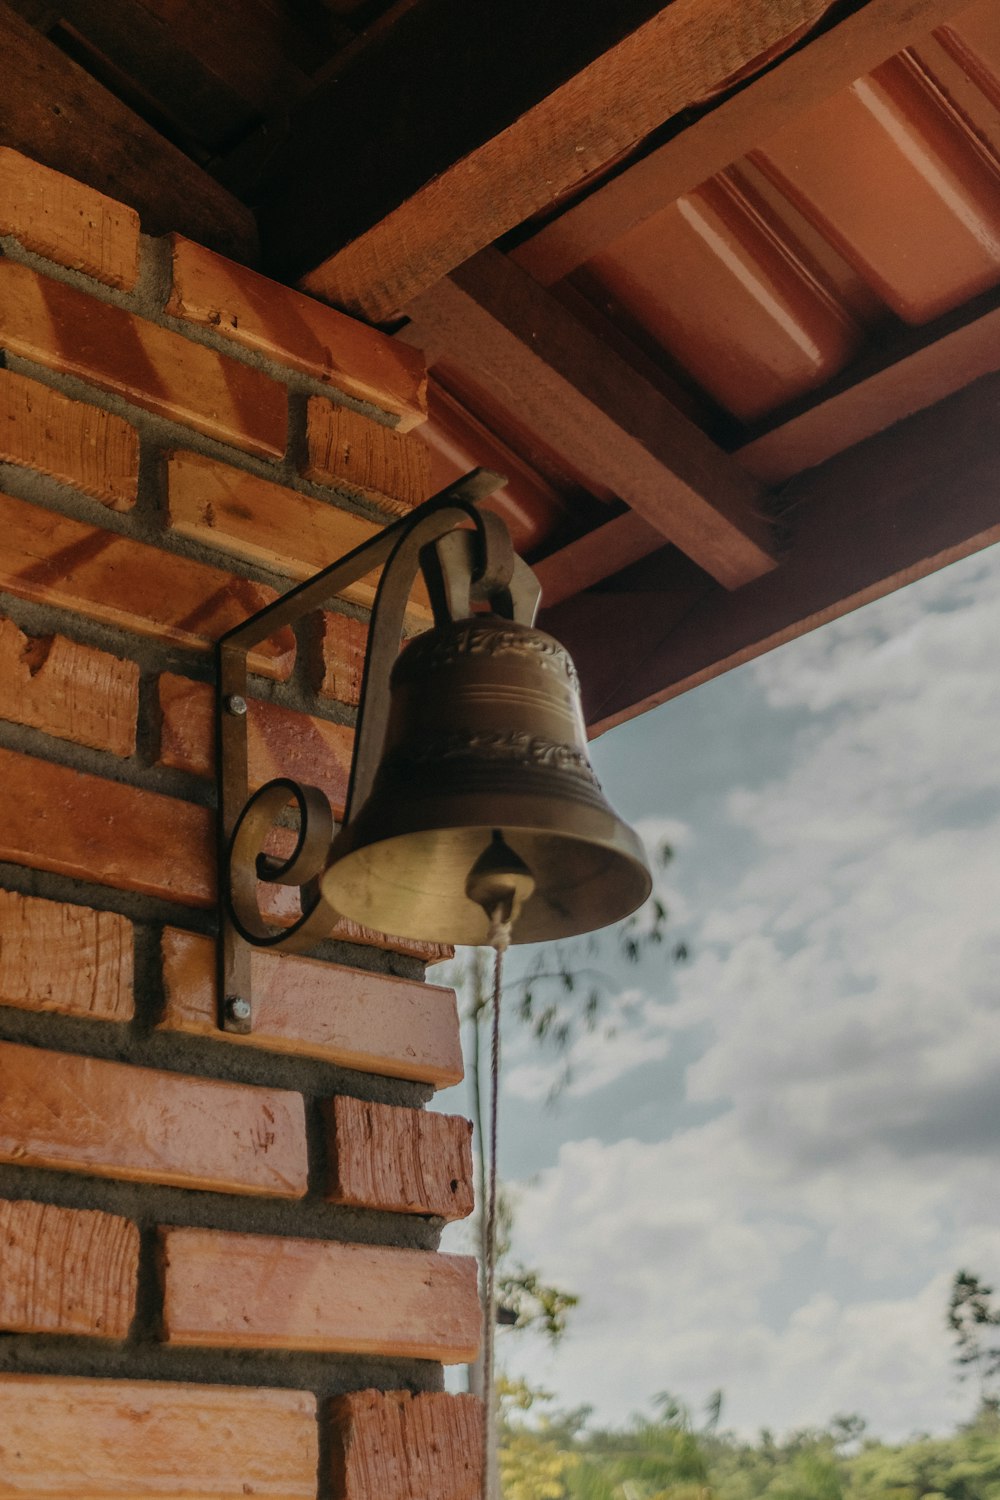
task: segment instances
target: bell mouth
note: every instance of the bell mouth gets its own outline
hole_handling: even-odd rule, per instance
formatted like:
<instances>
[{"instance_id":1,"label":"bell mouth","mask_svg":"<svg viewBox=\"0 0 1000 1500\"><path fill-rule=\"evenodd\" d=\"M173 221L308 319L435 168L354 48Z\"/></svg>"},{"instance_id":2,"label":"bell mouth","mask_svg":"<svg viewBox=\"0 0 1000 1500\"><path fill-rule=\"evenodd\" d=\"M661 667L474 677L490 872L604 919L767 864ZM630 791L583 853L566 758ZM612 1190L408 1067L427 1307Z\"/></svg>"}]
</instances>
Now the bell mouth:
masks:
<instances>
[{"instance_id":1,"label":"bell mouth","mask_svg":"<svg viewBox=\"0 0 1000 1500\"><path fill-rule=\"evenodd\" d=\"M591 817L579 819L573 831L531 823L530 827L506 823L499 817L462 826L400 830L382 838L353 839L351 826L334 841L330 864L321 880L324 897L339 914L398 937L448 944L477 946L487 942L491 925L483 908L466 893L467 878L497 832L529 869L535 884L513 923L512 943L521 944L564 939L607 926L627 916L645 901L653 887L641 843L635 834L609 811L595 811Z\"/></svg>"}]
</instances>

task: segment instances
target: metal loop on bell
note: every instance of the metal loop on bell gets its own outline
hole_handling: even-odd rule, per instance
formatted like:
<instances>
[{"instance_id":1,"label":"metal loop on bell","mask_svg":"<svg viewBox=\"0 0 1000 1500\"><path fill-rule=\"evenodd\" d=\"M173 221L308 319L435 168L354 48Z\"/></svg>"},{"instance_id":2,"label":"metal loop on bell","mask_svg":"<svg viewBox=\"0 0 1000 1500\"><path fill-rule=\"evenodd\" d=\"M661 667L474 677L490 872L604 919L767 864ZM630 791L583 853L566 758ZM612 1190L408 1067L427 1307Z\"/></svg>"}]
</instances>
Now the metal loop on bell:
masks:
<instances>
[{"instance_id":1,"label":"metal loop on bell","mask_svg":"<svg viewBox=\"0 0 1000 1500\"><path fill-rule=\"evenodd\" d=\"M478 566L473 570L472 583L475 597L487 599L508 588L514 574L517 558L508 529L498 516L486 509L479 513L482 541L482 549Z\"/></svg>"},{"instance_id":2,"label":"metal loop on bell","mask_svg":"<svg viewBox=\"0 0 1000 1500\"><path fill-rule=\"evenodd\" d=\"M526 625L533 625L541 595L540 585L533 572L514 551L509 533L503 522L490 511L480 515L482 530L453 530L422 553L421 564L431 601L436 626L471 616L475 604L488 604L493 613Z\"/></svg>"}]
</instances>

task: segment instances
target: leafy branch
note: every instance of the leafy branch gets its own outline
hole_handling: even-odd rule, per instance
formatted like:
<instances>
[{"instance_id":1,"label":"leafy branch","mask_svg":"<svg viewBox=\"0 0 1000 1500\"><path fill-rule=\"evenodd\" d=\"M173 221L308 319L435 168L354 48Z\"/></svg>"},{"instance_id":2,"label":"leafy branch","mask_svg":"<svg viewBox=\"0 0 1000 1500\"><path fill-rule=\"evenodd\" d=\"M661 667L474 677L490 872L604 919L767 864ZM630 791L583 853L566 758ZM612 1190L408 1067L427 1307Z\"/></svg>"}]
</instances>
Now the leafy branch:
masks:
<instances>
[{"instance_id":1,"label":"leafy branch","mask_svg":"<svg viewBox=\"0 0 1000 1500\"><path fill-rule=\"evenodd\" d=\"M993 1306L993 1288L982 1282L978 1276L965 1270L959 1270L953 1280L947 1315L948 1325L954 1335L957 1349L955 1361L960 1367L959 1378L964 1380L974 1369L978 1381L981 1405L997 1406L998 1396L991 1386L1000 1374L1000 1345L988 1343L985 1330L1000 1326L1000 1310Z\"/></svg>"}]
</instances>

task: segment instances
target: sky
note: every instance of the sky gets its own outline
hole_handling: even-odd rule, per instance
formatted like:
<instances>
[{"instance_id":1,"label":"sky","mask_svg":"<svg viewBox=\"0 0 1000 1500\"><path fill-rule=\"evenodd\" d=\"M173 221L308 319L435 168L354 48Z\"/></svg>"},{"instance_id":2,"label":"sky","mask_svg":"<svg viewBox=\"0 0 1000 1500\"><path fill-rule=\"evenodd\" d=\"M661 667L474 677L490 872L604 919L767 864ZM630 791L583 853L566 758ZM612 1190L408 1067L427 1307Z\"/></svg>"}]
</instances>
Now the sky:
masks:
<instances>
[{"instance_id":1,"label":"sky","mask_svg":"<svg viewBox=\"0 0 1000 1500\"><path fill-rule=\"evenodd\" d=\"M698 1409L721 1386L724 1426L743 1434L825 1424L835 1413L860 1412L884 1439L948 1430L975 1408L975 1387L957 1382L944 1318L952 1274L962 1266L1000 1284L1000 876L1000 548L990 549L849 615L605 735L590 748L609 800L653 844L668 838L675 856L664 877L672 939L689 945L688 961L614 965L598 1031L580 1033L570 1048L571 1081L554 1104L548 1098L561 1063L530 1038L507 1002L500 1123L500 1170L515 1199L514 1255L581 1298L556 1352L529 1333L500 1331L499 1363L553 1393L557 1407L593 1406L595 1421L621 1422L666 1389ZM438 1095L437 1108L468 1112L460 1087ZM452 1227L444 1248L469 1249L468 1227Z\"/></svg>"}]
</instances>

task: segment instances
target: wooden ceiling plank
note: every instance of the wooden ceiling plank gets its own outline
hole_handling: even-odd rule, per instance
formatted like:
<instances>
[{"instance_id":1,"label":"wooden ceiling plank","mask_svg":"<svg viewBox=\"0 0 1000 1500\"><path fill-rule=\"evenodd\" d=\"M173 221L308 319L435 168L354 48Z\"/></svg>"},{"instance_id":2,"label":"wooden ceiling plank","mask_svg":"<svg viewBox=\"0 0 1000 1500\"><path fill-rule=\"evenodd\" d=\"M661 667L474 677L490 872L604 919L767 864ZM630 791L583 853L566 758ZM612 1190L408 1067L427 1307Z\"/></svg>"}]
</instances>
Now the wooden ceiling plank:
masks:
<instances>
[{"instance_id":1,"label":"wooden ceiling plank","mask_svg":"<svg viewBox=\"0 0 1000 1500\"><path fill-rule=\"evenodd\" d=\"M619 0L615 6L576 6L569 26L565 6L532 0L417 0L375 48L361 51L350 68L333 71L299 110L265 187L261 229L277 272L301 277L305 289L374 322L385 321L461 262L642 141L654 128L762 61L823 16L830 0L674 0ZM408 135L400 133L400 114L408 121Z\"/></svg>"},{"instance_id":2,"label":"wooden ceiling plank","mask_svg":"<svg viewBox=\"0 0 1000 1500\"><path fill-rule=\"evenodd\" d=\"M38 33L8 6L0 2L0 53L4 60L4 89L0 112L0 142L89 185L138 210L146 232L158 233L174 229L243 262L256 260L256 230L249 210L65 55L56 45Z\"/></svg>"},{"instance_id":3,"label":"wooden ceiling plank","mask_svg":"<svg viewBox=\"0 0 1000 1500\"><path fill-rule=\"evenodd\" d=\"M326 39L299 23L291 7L276 5L267 0L241 0L237 6L230 0L138 0L138 5L155 19L177 48L183 48L210 75L259 114L272 105L285 105L302 90L321 58ZM100 6L104 0L87 0L91 6Z\"/></svg>"},{"instance_id":4,"label":"wooden ceiling plank","mask_svg":"<svg viewBox=\"0 0 1000 1500\"><path fill-rule=\"evenodd\" d=\"M546 286L564 278L621 235L728 166L797 117L968 7L969 0L868 0L865 4L708 111L680 132L570 208L512 251L512 257Z\"/></svg>"},{"instance_id":5,"label":"wooden ceiling plank","mask_svg":"<svg viewBox=\"0 0 1000 1500\"><path fill-rule=\"evenodd\" d=\"M252 108L242 95L212 74L189 45L183 32L167 26L164 19L136 0L61 0L59 24L69 55L156 126L168 121L175 144L198 143L204 148L217 149L255 122L264 105ZM22 12L22 0L12 0L12 8ZM247 34L252 37L252 24L247 18Z\"/></svg>"},{"instance_id":6,"label":"wooden ceiling plank","mask_svg":"<svg viewBox=\"0 0 1000 1500\"><path fill-rule=\"evenodd\" d=\"M39 30L47 31L59 23L64 13L64 7L60 0L10 0L10 7L32 26Z\"/></svg>"},{"instance_id":7,"label":"wooden ceiling plank","mask_svg":"<svg viewBox=\"0 0 1000 1500\"><path fill-rule=\"evenodd\" d=\"M673 542L727 588L736 588L776 566L776 551L762 505L765 489L715 446L708 437L548 293L493 248L480 254L413 304L410 336L427 350L430 361L445 351L449 364L474 368L478 384L488 386L495 401L544 433L548 442L618 495L665 539Z\"/></svg>"},{"instance_id":8,"label":"wooden ceiling plank","mask_svg":"<svg viewBox=\"0 0 1000 1500\"><path fill-rule=\"evenodd\" d=\"M607 632L607 618L619 619L619 596L607 591L579 597L549 612L544 621L575 656L584 684L584 707L593 734L598 734L852 610L1000 540L1000 451L992 435L1000 428L1000 375L992 375L799 477L783 491L792 537L789 557L780 569L733 595L714 587L675 624L658 616L655 594L623 596L632 605L633 632L623 652L621 631Z\"/></svg>"}]
</instances>

